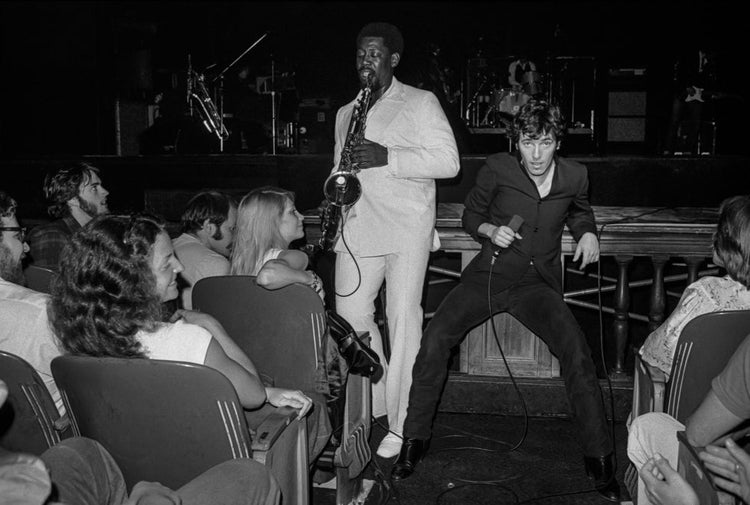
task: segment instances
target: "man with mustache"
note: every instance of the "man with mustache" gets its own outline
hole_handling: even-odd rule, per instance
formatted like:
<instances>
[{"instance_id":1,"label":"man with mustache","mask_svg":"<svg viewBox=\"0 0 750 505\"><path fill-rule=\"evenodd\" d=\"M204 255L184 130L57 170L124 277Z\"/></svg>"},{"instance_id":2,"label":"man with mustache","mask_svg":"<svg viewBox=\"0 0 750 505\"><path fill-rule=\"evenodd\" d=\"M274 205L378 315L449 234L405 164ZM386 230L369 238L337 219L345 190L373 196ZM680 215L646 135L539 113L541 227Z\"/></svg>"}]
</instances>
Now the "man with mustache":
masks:
<instances>
[{"instance_id":1,"label":"man with mustache","mask_svg":"<svg viewBox=\"0 0 750 505\"><path fill-rule=\"evenodd\" d=\"M108 192L102 184L99 169L83 161L63 168L45 178L44 193L51 204L48 209L49 214L57 219L47 224L35 227L28 236L31 259L34 265L57 270L61 250L72 234L97 216L108 213L107 198Z\"/></svg>"},{"instance_id":2,"label":"man with mustache","mask_svg":"<svg viewBox=\"0 0 750 505\"><path fill-rule=\"evenodd\" d=\"M419 347L423 317L421 303L424 279L430 251L438 249L439 243L435 229L436 207L434 179L454 177L459 171L459 157L453 133L439 102L433 93L402 84L393 75L403 55L403 38L397 27L387 23L369 23L359 32L356 44L356 67L361 87L371 81L371 98L363 142L351 150L351 161L362 187L362 194L358 201L344 211L342 232L334 247L337 254L335 275L336 309L357 331L368 331L372 338L372 347L379 354L381 363L386 364L380 332L374 318L374 301L385 280L387 305L386 311L391 353L382 379L373 385L373 412L376 417L387 415L390 433L382 440L377 452L379 456L389 458L398 454L402 446L401 434L411 380L411 370ZM337 171L356 100L339 109L336 120L336 138L333 167Z\"/></svg>"}]
</instances>

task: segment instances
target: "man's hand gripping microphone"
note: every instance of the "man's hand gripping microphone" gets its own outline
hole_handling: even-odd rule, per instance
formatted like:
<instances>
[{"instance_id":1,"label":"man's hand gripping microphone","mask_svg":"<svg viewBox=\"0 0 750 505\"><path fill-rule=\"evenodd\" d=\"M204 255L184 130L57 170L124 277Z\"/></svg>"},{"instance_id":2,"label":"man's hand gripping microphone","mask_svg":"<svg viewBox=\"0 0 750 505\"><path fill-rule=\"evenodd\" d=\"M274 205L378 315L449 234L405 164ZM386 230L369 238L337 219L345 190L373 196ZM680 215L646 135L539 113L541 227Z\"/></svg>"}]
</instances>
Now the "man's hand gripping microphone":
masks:
<instances>
[{"instance_id":1,"label":"man's hand gripping microphone","mask_svg":"<svg viewBox=\"0 0 750 505\"><path fill-rule=\"evenodd\" d=\"M510 221L507 225L513 232L514 234L517 233L524 221L522 217L518 215L513 215ZM502 249L500 247L496 247L493 253L491 261L493 265L500 253Z\"/></svg>"}]
</instances>

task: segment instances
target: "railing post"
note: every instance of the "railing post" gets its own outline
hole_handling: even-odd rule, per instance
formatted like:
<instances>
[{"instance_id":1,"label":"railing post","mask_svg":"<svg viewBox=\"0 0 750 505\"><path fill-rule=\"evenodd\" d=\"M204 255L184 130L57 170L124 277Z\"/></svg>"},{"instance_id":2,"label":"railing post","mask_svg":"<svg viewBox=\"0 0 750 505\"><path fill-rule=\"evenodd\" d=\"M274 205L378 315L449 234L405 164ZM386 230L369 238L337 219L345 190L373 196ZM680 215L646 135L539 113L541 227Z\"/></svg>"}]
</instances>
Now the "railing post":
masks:
<instances>
[{"instance_id":1,"label":"railing post","mask_svg":"<svg viewBox=\"0 0 750 505\"><path fill-rule=\"evenodd\" d=\"M660 326L664 319L665 303L664 269L669 257L665 255L652 255L653 277L653 282L651 287L649 311L649 323L648 327L650 332L654 330Z\"/></svg>"},{"instance_id":2,"label":"railing post","mask_svg":"<svg viewBox=\"0 0 750 505\"><path fill-rule=\"evenodd\" d=\"M684 258L687 265L688 271L687 284L690 285L698 279L698 274L700 265L705 261L704 257L689 256Z\"/></svg>"},{"instance_id":3,"label":"railing post","mask_svg":"<svg viewBox=\"0 0 750 505\"><path fill-rule=\"evenodd\" d=\"M624 363L629 330L628 316L630 301L630 295L628 281L628 268L633 259L633 255L616 255L615 257L618 267L617 287L615 292L614 305L615 310L613 328L615 339L615 363L612 371L612 375L619 378L626 374Z\"/></svg>"}]
</instances>

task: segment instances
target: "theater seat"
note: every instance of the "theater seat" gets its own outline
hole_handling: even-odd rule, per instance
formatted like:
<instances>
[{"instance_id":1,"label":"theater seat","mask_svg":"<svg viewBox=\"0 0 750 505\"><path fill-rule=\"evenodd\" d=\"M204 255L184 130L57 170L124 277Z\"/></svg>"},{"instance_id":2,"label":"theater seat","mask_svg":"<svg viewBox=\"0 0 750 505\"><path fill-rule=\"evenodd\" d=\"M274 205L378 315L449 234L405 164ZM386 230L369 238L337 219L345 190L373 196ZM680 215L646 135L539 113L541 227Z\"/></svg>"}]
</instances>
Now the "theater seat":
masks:
<instances>
[{"instance_id":1,"label":"theater seat","mask_svg":"<svg viewBox=\"0 0 750 505\"><path fill-rule=\"evenodd\" d=\"M156 481L173 489L177 489L213 466L230 459L252 458L266 465L279 483L284 505L309 505L309 485L306 426L303 420L297 420L297 409L263 406L269 412L263 423L251 434L234 387L224 375L212 368L189 363L144 359L101 358L62 355L52 361L51 368L71 419L74 434L91 438L101 443L110 453L121 469L129 490L139 481Z\"/></svg>"},{"instance_id":2,"label":"theater seat","mask_svg":"<svg viewBox=\"0 0 750 505\"><path fill-rule=\"evenodd\" d=\"M39 455L46 450L71 434L67 417L61 417L47 388L38 373L28 362L13 354L0 351L0 378L6 385L9 393L6 402L0 410L0 446L10 451Z\"/></svg>"},{"instance_id":3,"label":"theater seat","mask_svg":"<svg viewBox=\"0 0 750 505\"><path fill-rule=\"evenodd\" d=\"M212 315L222 324L227 332L254 362L262 374L273 378L274 386L309 391L314 389L318 354L322 352L323 343L327 337L325 310L321 299L309 286L294 284L275 290L269 290L257 285L255 276L220 276L201 279L194 285L192 295L193 308ZM337 504L348 504L363 492L363 471L371 459L371 451L368 443L371 429L371 388L369 378L350 374L347 382L343 424L341 432L341 443L331 458L324 452L320 459L333 459L337 478Z\"/></svg>"},{"instance_id":4,"label":"theater seat","mask_svg":"<svg viewBox=\"0 0 750 505\"><path fill-rule=\"evenodd\" d=\"M51 283L57 275L57 273L50 269L34 265L30 265L23 270L26 281L26 286L30 289L39 292L49 294L51 291Z\"/></svg>"}]
</instances>

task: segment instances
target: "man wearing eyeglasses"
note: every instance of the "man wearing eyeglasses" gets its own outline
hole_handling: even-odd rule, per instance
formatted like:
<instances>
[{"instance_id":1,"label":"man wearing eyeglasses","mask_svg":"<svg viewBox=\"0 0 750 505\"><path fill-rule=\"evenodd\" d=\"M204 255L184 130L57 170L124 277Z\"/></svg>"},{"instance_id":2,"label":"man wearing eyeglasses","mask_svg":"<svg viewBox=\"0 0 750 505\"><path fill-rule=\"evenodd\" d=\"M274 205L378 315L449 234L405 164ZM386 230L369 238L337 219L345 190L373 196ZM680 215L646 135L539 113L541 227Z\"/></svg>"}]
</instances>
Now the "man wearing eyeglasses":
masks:
<instances>
[{"instance_id":1,"label":"man wearing eyeglasses","mask_svg":"<svg viewBox=\"0 0 750 505\"><path fill-rule=\"evenodd\" d=\"M31 260L34 265L51 269L57 271L61 250L72 234L97 216L108 213L107 198L108 192L104 187L99 175L99 169L87 163L79 162L61 169L45 178L44 189L45 195L50 202L49 211L50 215L58 219L47 224L36 227L31 231L28 238Z\"/></svg>"},{"instance_id":2,"label":"man wearing eyeglasses","mask_svg":"<svg viewBox=\"0 0 750 505\"><path fill-rule=\"evenodd\" d=\"M47 310L48 296L23 287L24 279L21 265L22 259L30 249L24 240L24 229L20 227L15 212L17 206L15 200L0 190L0 350L21 357L34 367L44 381L61 413L64 413L61 399L50 370L50 361L61 354L57 346L56 339L48 325Z\"/></svg>"}]
</instances>

